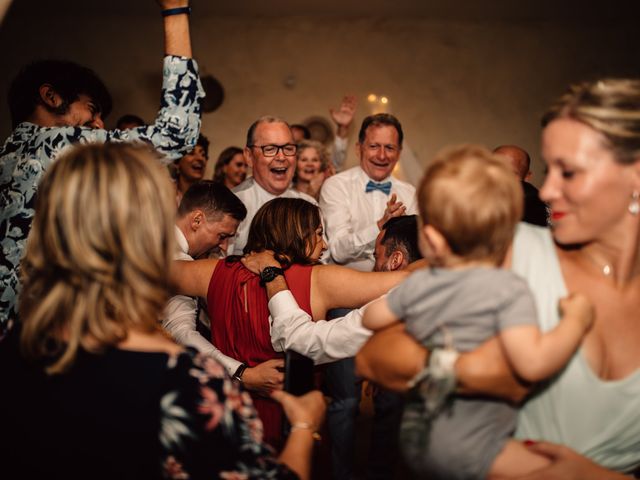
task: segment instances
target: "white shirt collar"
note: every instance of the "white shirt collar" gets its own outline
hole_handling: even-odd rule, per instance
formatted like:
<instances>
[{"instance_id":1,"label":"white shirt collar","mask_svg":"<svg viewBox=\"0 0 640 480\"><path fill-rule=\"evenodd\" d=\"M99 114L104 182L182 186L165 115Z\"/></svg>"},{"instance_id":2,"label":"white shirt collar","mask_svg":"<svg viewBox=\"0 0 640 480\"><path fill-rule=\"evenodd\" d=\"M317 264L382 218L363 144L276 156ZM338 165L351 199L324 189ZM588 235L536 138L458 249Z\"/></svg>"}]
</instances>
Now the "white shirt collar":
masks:
<instances>
[{"instance_id":1,"label":"white shirt collar","mask_svg":"<svg viewBox=\"0 0 640 480\"><path fill-rule=\"evenodd\" d=\"M187 241L186 237L179 227L174 225L175 230L175 234L176 240L178 244L179 249L184 253L187 254L189 253L189 245Z\"/></svg>"},{"instance_id":2,"label":"white shirt collar","mask_svg":"<svg viewBox=\"0 0 640 480\"><path fill-rule=\"evenodd\" d=\"M393 184L393 177L391 174L387 177L384 179L379 181L371 179L368 175L362 168L359 164L358 167L358 177L362 182L365 186L368 181L372 181L378 183L382 183L387 181L391 181Z\"/></svg>"}]
</instances>

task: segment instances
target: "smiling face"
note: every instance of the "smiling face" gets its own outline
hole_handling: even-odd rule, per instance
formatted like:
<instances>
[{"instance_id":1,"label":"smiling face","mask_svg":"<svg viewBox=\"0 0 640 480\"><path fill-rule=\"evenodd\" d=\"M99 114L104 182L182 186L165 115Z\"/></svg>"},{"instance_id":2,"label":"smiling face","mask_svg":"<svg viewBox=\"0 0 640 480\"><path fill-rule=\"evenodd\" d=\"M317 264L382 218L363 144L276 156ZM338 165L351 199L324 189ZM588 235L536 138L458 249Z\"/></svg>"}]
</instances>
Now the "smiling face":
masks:
<instances>
[{"instance_id":1,"label":"smiling face","mask_svg":"<svg viewBox=\"0 0 640 480\"><path fill-rule=\"evenodd\" d=\"M241 184L245 179L247 174L247 164L242 153L238 153L232 157L228 164L224 165L223 170L225 177L225 183L229 189Z\"/></svg>"},{"instance_id":2,"label":"smiling face","mask_svg":"<svg viewBox=\"0 0 640 480\"><path fill-rule=\"evenodd\" d=\"M93 100L88 95L80 94L76 100L70 103L65 113L60 116L57 123L61 126L83 126L93 128L97 128L104 129L104 124L98 108Z\"/></svg>"},{"instance_id":3,"label":"smiling face","mask_svg":"<svg viewBox=\"0 0 640 480\"><path fill-rule=\"evenodd\" d=\"M593 241L602 241L608 238L621 240L628 231L624 226L630 217L628 207L633 191L638 188L637 165L624 165L616 162L612 151L607 147L605 138L595 130L585 124L569 118L560 118L553 121L544 129L542 137L542 154L548 168L548 173L540 193L541 199L549 204L551 211L551 219L555 239L562 244L578 244Z\"/></svg>"},{"instance_id":4,"label":"smiling face","mask_svg":"<svg viewBox=\"0 0 640 480\"><path fill-rule=\"evenodd\" d=\"M196 145L196 147L190 152L182 157L178 162L178 167L179 175L188 181L193 182L200 180L203 178L208 159L207 158L205 149L200 145Z\"/></svg>"},{"instance_id":5,"label":"smiling face","mask_svg":"<svg viewBox=\"0 0 640 480\"><path fill-rule=\"evenodd\" d=\"M316 228L313 240L313 244L307 246L307 250L309 253L309 257L311 261L316 262L320 259L323 253L327 249L327 245L324 239L323 232L324 232L322 224Z\"/></svg>"},{"instance_id":6,"label":"smiling face","mask_svg":"<svg viewBox=\"0 0 640 480\"><path fill-rule=\"evenodd\" d=\"M260 146L271 145L285 145L294 143L290 129L286 124L278 122L268 123L264 122L257 125L254 134L252 147L245 147L245 158L253 170L253 177L260 186L273 195L280 195L288 189L291 183L294 174L296 155L285 155L282 149L279 149L274 157L265 157Z\"/></svg>"},{"instance_id":7,"label":"smiling face","mask_svg":"<svg viewBox=\"0 0 640 480\"><path fill-rule=\"evenodd\" d=\"M399 137L398 132L395 127L387 125L371 125L366 130L364 142L357 144L357 153L360 160L361 167L373 181L382 181L388 177L397 163L400 156L401 148L399 144Z\"/></svg>"},{"instance_id":8,"label":"smiling face","mask_svg":"<svg viewBox=\"0 0 640 480\"><path fill-rule=\"evenodd\" d=\"M296 166L298 180L305 182L309 182L320 172L321 166L321 160L318 151L312 147L308 147L298 152L297 163L297 168Z\"/></svg>"}]
</instances>

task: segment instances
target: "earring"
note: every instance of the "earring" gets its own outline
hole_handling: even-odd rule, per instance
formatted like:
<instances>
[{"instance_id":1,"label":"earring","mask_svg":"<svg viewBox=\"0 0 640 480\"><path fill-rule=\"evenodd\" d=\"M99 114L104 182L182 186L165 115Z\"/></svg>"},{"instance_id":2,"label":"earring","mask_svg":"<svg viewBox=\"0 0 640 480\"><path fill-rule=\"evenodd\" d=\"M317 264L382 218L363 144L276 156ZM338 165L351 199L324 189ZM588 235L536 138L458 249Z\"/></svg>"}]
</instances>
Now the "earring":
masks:
<instances>
[{"instance_id":1,"label":"earring","mask_svg":"<svg viewBox=\"0 0 640 480\"><path fill-rule=\"evenodd\" d=\"M637 216L640 212L640 194L638 191L634 191L631 196L631 201L628 207L628 209L629 213L635 216Z\"/></svg>"}]
</instances>

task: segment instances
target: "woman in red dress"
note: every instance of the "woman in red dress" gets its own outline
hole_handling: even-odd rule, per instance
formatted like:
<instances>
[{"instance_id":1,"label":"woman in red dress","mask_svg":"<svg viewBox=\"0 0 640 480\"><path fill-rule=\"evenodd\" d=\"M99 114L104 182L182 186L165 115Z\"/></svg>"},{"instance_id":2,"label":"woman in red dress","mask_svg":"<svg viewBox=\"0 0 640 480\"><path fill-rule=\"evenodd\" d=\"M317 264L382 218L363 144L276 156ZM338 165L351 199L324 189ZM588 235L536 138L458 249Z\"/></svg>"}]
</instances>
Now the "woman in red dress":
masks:
<instances>
[{"instance_id":1,"label":"woman in red dress","mask_svg":"<svg viewBox=\"0 0 640 480\"><path fill-rule=\"evenodd\" d=\"M272 250L285 271L285 278L298 304L316 320L326 318L326 312L334 307L357 308L385 293L407 275L402 272L362 272L336 265L321 265L317 263L326 248L320 211L316 206L302 199L278 198L265 204L256 214L251 225L245 253ZM212 342L222 353L244 363L249 367L242 378L247 379L251 369L268 360L282 357L271 346L266 292L258 277L245 268L237 256L221 260L210 259L191 262L179 262L177 280L180 293L206 297L211 321ZM281 409L274 401L255 391L252 396L264 426L266 442L277 447L281 440ZM281 382L270 387L281 388Z\"/></svg>"}]
</instances>

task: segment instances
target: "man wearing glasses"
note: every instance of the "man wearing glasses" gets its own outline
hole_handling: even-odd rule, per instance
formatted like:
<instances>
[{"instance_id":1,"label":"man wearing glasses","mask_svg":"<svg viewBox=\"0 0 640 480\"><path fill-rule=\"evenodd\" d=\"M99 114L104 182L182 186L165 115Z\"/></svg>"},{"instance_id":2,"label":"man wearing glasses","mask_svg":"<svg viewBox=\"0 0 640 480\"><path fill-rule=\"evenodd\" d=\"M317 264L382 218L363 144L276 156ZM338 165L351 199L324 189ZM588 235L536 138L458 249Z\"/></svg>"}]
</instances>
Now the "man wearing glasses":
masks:
<instances>
[{"instance_id":1,"label":"man wearing glasses","mask_svg":"<svg viewBox=\"0 0 640 480\"><path fill-rule=\"evenodd\" d=\"M247 218L239 225L236 237L228 250L230 255L241 255L247 240L249 228L253 217L260 207L270 200L277 197L301 198L317 205L316 201L310 196L291 188L291 182L295 171L297 147L293 140L293 136L289 125L283 120L276 117L266 116L258 119L250 127L247 134L247 141L244 150L244 157L253 172L253 176L248 178L233 190L247 208Z\"/></svg>"}]
</instances>

